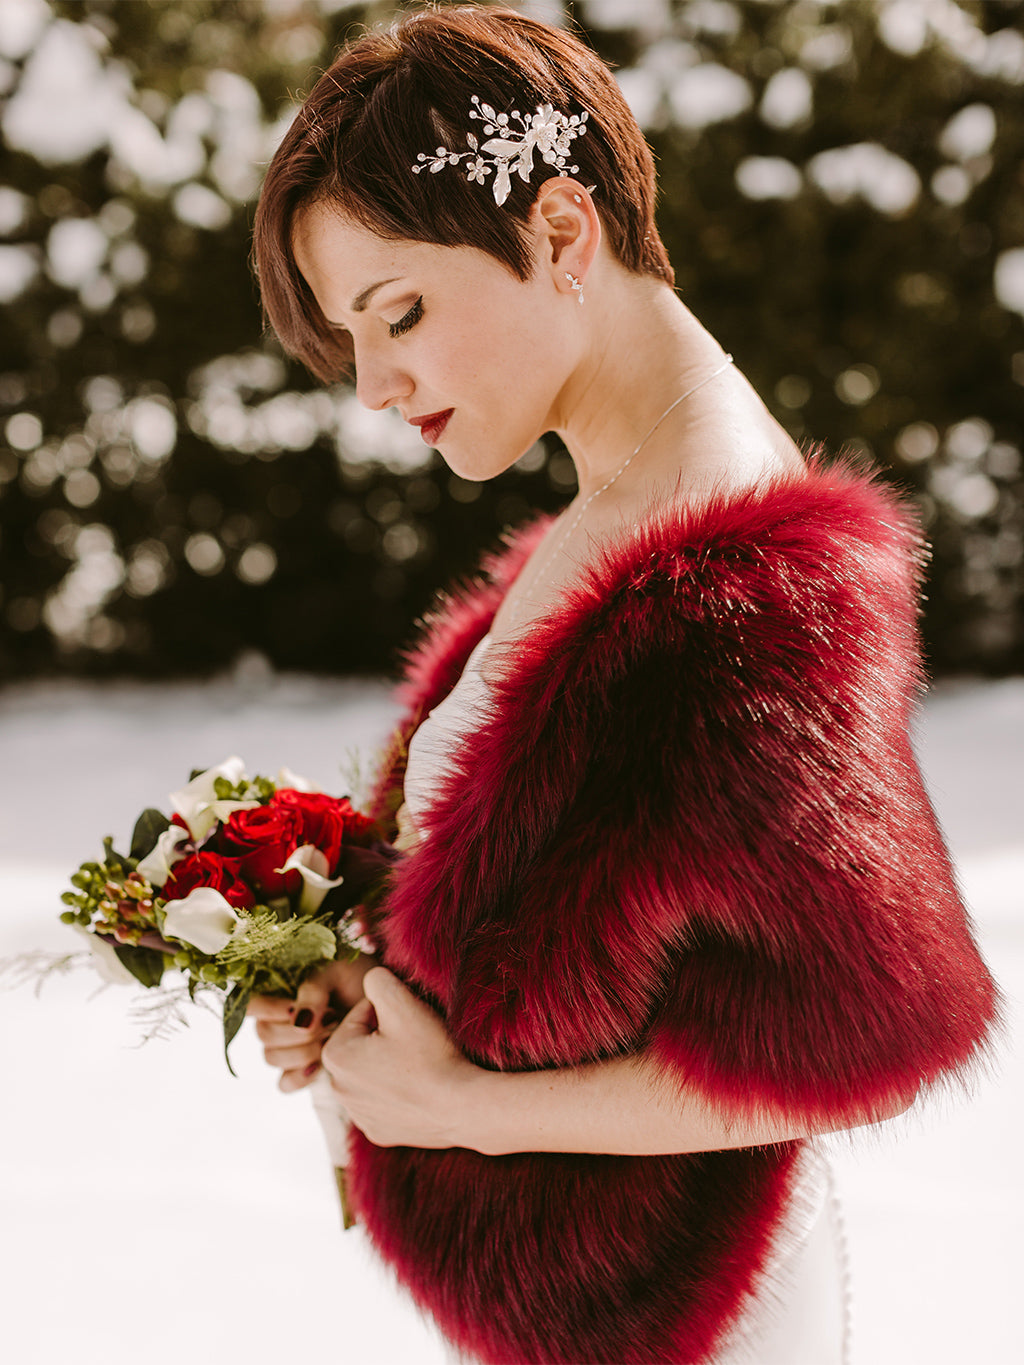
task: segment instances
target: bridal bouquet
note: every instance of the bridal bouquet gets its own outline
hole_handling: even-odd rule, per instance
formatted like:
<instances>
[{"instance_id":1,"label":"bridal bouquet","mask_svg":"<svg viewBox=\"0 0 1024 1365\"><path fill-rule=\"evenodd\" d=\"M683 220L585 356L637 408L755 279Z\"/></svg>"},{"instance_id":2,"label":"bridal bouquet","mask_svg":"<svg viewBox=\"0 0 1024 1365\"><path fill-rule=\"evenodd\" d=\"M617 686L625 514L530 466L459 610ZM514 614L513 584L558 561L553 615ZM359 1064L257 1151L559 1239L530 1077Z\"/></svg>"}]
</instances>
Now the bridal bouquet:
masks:
<instances>
[{"instance_id":1,"label":"bridal bouquet","mask_svg":"<svg viewBox=\"0 0 1024 1365\"><path fill-rule=\"evenodd\" d=\"M71 880L74 889L65 893L62 920L87 934L99 968L107 979L134 980L149 988L160 986L168 969L182 973L189 998L211 992L222 1000L225 1052L242 1023L251 993L293 996L306 975L341 953L357 951L361 940L353 912L379 896L392 855L389 845L379 842L374 822L354 809L348 798L325 795L284 769L275 780L247 776L242 759L233 756L215 768L194 773L187 785L170 795L171 815L147 808L136 821L128 855L115 851L112 838L105 839L103 860L84 862Z\"/></svg>"}]
</instances>

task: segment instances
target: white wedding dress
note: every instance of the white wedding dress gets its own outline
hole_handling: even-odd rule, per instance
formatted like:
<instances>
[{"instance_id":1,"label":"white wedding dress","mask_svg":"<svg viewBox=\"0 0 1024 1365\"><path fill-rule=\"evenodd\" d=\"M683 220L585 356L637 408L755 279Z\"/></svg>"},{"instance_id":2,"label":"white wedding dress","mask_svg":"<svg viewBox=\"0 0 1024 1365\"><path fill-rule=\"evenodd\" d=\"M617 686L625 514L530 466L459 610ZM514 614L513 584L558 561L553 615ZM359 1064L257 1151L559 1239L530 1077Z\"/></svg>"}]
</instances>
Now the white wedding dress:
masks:
<instances>
[{"instance_id":1,"label":"white wedding dress","mask_svg":"<svg viewBox=\"0 0 1024 1365\"><path fill-rule=\"evenodd\" d=\"M845 1238L831 1170L823 1155L810 1144L805 1149L792 1203L755 1299L739 1321L728 1344L714 1359L713 1365L850 1365L850 1293ZM458 682L446 698L426 716L409 741L403 805L398 812L398 847L411 849L422 836L422 814L435 797L457 743L486 719L494 703L493 694L480 669L491 638L488 634L475 647Z\"/></svg>"}]
</instances>

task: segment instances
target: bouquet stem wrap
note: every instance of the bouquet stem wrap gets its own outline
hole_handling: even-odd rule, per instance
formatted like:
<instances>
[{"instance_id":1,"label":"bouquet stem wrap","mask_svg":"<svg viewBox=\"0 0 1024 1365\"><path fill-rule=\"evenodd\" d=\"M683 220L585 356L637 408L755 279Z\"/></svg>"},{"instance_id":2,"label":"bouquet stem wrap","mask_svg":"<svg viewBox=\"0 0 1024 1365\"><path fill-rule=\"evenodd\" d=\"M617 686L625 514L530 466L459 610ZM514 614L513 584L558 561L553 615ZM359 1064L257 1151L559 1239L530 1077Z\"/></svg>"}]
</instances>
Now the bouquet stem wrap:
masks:
<instances>
[{"instance_id":1,"label":"bouquet stem wrap","mask_svg":"<svg viewBox=\"0 0 1024 1365\"><path fill-rule=\"evenodd\" d=\"M349 1199L346 1180L346 1169L348 1161L348 1141L351 1128L351 1123L331 1083L329 1075L321 1068L310 1088L312 1105L323 1132L329 1158L334 1169L335 1178L341 1209L343 1227L346 1231L357 1224Z\"/></svg>"}]
</instances>

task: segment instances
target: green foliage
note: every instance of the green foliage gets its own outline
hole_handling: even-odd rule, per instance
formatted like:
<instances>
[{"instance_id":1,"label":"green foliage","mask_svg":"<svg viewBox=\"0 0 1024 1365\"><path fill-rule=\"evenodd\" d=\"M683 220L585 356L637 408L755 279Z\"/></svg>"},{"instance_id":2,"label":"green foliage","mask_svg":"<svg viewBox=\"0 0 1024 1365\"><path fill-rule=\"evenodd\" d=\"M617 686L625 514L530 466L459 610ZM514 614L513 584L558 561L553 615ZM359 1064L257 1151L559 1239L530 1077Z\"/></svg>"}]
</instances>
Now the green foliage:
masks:
<instances>
[{"instance_id":1,"label":"green foliage","mask_svg":"<svg viewBox=\"0 0 1024 1365\"><path fill-rule=\"evenodd\" d=\"M104 863L100 866L109 871L127 875L132 871L134 865L130 859L119 853L113 847L113 836L107 836L103 838L104 856Z\"/></svg>"},{"instance_id":2,"label":"green foliage","mask_svg":"<svg viewBox=\"0 0 1024 1365\"><path fill-rule=\"evenodd\" d=\"M271 779L258 775L250 779L244 778L234 785L227 777L219 776L214 779L214 791L217 800L269 802L276 790L276 785Z\"/></svg>"},{"instance_id":3,"label":"green foliage","mask_svg":"<svg viewBox=\"0 0 1024 1365\"><path fill-rule=\"evenodd\" d=\"M231 1043L240 1029L245 1018L247 1005L251 995L251 990L241 982L224 998L223 1017L223 1028L225 1060L232 1075L236 1075L230 1062L229 1049Z\"/></svg>"},{"instance_id":4,"label":"green foliage","mask_svg":"<svg viewBox=\"0 0 1024 1365\"><path fill-rule=\"evenodd\" d=\"M309 919L297 917L281 919L270 910L258 906L251 912L242 912L243 925L216 957L216 963L233 979L247 978L259 993L292 996L303 978L316 966L335 957L337 948L335 933L328 925Z\"/></svg>"},{"instance_id":5,"label":"green foliage","mask_svg":"<svg viewBox=\"0 0 1024 1365\"><path fill-rule=\"evenodd\" d=\"M157 845L160 835L170 828L171 821L160 811L154 808L147 808L141 814L135 824L131 841L130 856L137 861L146 857Z\"/></svg>"},{"instance_id":6,"label":"green foliage","mask_svg":"<svg viewBox=\"0 0 1024 1365\"><path fill-rule=\"evenodd\" d=\"M89 962L91 954L87 952L53 952L41 950L32 950L24 953L0 958L0 981L13 988L28 983L33 984L37 997L41 992L46 981L53 977L68 975L77 971Z\"/></svg>"},{"instance_id":7,"label":"green foliage","mask_svg":"<svg viewBox=\"0 0 1024 1365\"><path fill-rule=\"evenodd\" d=\"M114 949L116 956L125 968L146 988L152 988L160 985L165 965L164 953L145 947L117 944Z\"/></svg>"},{"instance_id":8,"label":"green foliage","mask_svg":"<svg viewBox=\"0 0 1024 1365\"><path fill-rule=\"evenodd\" d=\"M243 912L243 923L210 967L223 975L217 981L231 980L235 983L225 996L223 1019L225 1058L232 1073L228 1050L244 1019L248 1002L253 994L294 996L301 982L311 971L336 956L337 944L334 931L325 925L312 920L297 918L281 920L271 911L258 906L253 912Z\"/></svg>"},{"instance_id":9,"label":"green foliage","mask_svg":"<svg viewBox=\"0 0 1024 1365\"><path fill-rule=\"evenodd\" d=\"M252 206L272 132L351 28L389 16L396 5L244 0L53 0L54 15L104 69L107 94L129 73L116 131L74 151L35 150L14 117L35 54L14 62L0 105L0 180L17 193L1 205L0 231L29 277L8 302L0 343L0 583L0 653L14 676L46 671L170 673L209 671L256 649L278 667L354 672L385 670L433 595L533 507L552 509L573 491L572 465L555 443L484 486L453 477L437 457L367 451L344 389L319 394L262 332L247 260ZM684 300L727 347L795 439L863 452L918 501L934 549L924 627L936 669L1024 667L1023 316L995 280L1024 240L1024 137L1020 0L933 0L917 37L889 1L630 4L582 1L567 7L601 54L617 64L657 155L661 187L659 218ZM692 79L711 68L745 95L730 114L695 127ZM872 174L849 187L862 148L875 148Z\"/></svg>"}]
</instances>

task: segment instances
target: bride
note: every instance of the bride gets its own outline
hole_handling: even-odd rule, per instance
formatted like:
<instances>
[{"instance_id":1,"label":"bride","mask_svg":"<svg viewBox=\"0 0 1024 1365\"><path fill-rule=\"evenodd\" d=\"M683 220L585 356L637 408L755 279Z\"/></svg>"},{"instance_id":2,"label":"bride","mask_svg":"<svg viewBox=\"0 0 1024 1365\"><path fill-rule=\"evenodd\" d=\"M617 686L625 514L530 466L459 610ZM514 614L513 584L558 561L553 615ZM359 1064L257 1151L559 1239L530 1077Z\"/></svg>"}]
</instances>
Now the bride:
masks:
<instances>
[{"instance_id":1,"label":"bride","mask_svg":"<svg viewBox=\"0 0 1024 1365\"><path fill-rule=\"evenodd\" d=\"M367 408L397 407L462 479L485 480L506 471L545 431L557 431L575 463L580 491L560 516L533 520L436 606L406 664L403 720L379 778L374 814L404 854L366 928L377 952L322 971L289 1002L255 1001L258 1033L288 1092L326 1072L354 1125L347 1158L350 1199L375 1248L468 1360L823 1365L847 1360L846 1283L828 1171L814 1138L902 1113L923 1087L966 1068L983 1045L996 1008L908 742L906 723L920 678L915 627L919 542L904 508L874 480L795 447L724 351L679 299L655 225L652 157L607 68L576 38L506 10L463 7L412 15L347 47L317 84L270 165L255 222L255 257L266 313L285 346L324 381L350 373Z\"/></svg>"}]
</instances>

